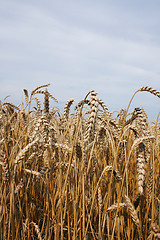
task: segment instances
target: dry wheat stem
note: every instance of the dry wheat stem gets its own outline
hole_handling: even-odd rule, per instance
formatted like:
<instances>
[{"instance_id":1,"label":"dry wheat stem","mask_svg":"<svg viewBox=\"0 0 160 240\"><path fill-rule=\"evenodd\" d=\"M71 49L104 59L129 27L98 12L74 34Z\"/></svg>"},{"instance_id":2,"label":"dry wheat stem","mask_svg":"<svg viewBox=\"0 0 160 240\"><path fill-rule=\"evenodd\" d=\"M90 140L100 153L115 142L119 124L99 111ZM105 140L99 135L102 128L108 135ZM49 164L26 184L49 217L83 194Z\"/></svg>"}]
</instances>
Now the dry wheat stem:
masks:
<instances>
[{"instance_id":1,"label":"dry wheat stem","mask_svg":"<svg viewBox=\"0 0 160 240\"><path fill-rule=\"evenodd\" d=\"M72 99L67 102L62 113L54 107L50 110L50 100L55 98L44 88L49 85L41 85L34 89L29 97L28 90L24 89L25 104L21 103L17 108L11 103L0 103L0 182L2 186L0 190L0 239L4 240L35 239L59 240L84 239L117 239L121 240L128 239L155 239L159 237L159 219L160 185L159 181L160 165L160 125L157 119L152 125L148 121L147 113L141 108L137 108L131 113L124 109L120 109L115 119L102 100L98 99L96 91L90 91L77 107L72 114L70 107L73 102ZM158 91L148 87L143 87L135 92L128 106L137 92L147 91L154 95L159 97ZM37 94L43 94L44 102L43 108Z\"/></svg>"}]
</instances>

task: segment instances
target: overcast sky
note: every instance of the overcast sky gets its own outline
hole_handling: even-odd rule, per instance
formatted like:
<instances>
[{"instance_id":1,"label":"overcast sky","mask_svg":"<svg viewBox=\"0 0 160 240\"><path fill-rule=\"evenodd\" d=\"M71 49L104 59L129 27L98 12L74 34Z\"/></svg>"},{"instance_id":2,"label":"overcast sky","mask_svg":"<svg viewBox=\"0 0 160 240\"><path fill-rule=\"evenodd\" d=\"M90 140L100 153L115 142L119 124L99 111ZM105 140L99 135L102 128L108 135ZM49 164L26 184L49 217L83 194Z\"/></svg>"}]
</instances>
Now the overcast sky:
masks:
<instances>
[{"instance_id":1,"label":"overcast sky","mask_svg":"<svg viewBox=\"0 0 160 240\"><path fill-rule=\"evenodd\" d=\"M8 100L17 104L21 102L23 88L27 88L29 92L39 85L51 83L51 85L48 89L52 95L56 97L60 103L63 107L69 98L75 98L76 102L81 101L90 90L95 90L108 107L110 111L126 108L130 99L135 91L143 86L150 86L160 92L160 0L91 0L36 0L6 0L0 2L0 99L3 100L7 95L11 95ZM144 107L152 121L156 118L160 109L160 99L148 93L138 93L132 103L130 111L135 107Z\"/></svg>"}]
</instances>

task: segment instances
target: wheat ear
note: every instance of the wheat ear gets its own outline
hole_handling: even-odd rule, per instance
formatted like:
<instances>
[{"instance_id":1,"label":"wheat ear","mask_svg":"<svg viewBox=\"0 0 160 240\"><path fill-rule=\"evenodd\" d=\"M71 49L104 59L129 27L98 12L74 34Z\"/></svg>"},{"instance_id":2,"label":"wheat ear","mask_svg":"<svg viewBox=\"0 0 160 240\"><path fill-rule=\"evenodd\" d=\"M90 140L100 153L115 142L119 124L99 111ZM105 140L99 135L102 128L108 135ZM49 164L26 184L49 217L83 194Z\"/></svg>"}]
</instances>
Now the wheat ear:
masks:
<instances>
[{"instance_id":1,"label":"wheat ear","mask_svg":"<svg viewBox=\"0 0 160 240\"><path fill-rule=\"evenodd\" d=\"M39 89L45 87L47 87L51 84L44 84L46 85L41 85L37 87L31 92L31 96L33 96Z\"/></svg>"},{"instance_id":2,"label":"wheat ear","mask_svg":"<svg viewBox=\"0 0 160 240\"><path fill-rule=\"evenodd\" d=\"M24 91L26 104L28 105L29 101L29 96L28 92L26 88L24 88L23 91Z\"/></svg>"},{"instance_id":3,"label":"wheat ear","mask_svg":"<svg viewBox=\"0 0 160 240\"><path fill-rule=\"evenodd\" d=\"M64 111L64 116L67 120L69 116L69 114L70 108L73 103L75 100L72 98L68 100L65 106Z\"/></svg>"},{"instance_id":4,"label":"wheat ear","mask_svg":"<svg viewBox=\"0 0 160 240\"><path fill-rule=\"evenodd\" d=\"M160 98L160 92L150 87L146 86L147 87L142 87L138 90L141 91L145 91L149 92L154 95Z\"/></svg>"},{"instance_id":5,"label":"wheat ear","mask_svg":"<svg viewBox=\"0 0 160 240\"><path fill-rule=\"evenodd\" d=\"M160 226L159 226L155 223L154 223L151 228L151 233L149 237L146 239L150 239L151 235L155 237L156 239L160 239ZM152 238L151 237L151 239L152 239Z\"/></svg>"},{"instance_id":6,"label":"wheat ear","mask_svg":"<svg viewBox=\"0 0 160 240\"><path fill-rule=\"evenodd\" d=\"M138 216L133 204L131 202L129 198L129 196L128 198L125 194L125 199L126 205L128 209L129 213L130 214L133 221L136 225L138 227L139 227L139 223L140 223Z\"/></svg>"},{"instance_id":7,"label":"wheat ear","mask_svg":"<svg viewBox=\"0 0 160 240\"><path fill-rule=\"evenodd\" d=\"M150 201L153 187L153 168L150 169L150 170L148 179L146 183L146 197L148 204Z\"/></svg>"},{"instance_id":8,"label":"wheat ear","mask_svg":"<svg viewBox=\"0 0 160 240\"><path fill-rule=\"evenodd\" d=\"M143 142L141 143L140 143L138 148L137 155L137 177L138 187L140 195L144 194L143 193L144 188L144 184L146 172L146 161L145 146Z\"/></svg>"},{"instance_id":9,"label":"wheat ear","mask_svg":"<svg viewBox=\"0 0 160 240\"><path fill-rule=\"evenodd\" d=\"M44 113L47 114L49 113L49 94L47 90L47 88L44 93Z\"/></svg>"},{"instance_id":10,"label":"wheat ear","mask_svg":"<svg viewBox=\"0 0 160 240\"><path fill-rule=\"evenodd\" d=\"M92 132L94 129L96 119L98 108L98 101L97 94L94 90L90 92L91 105L91 109L89 117L89 120L85 136L85 141L88 141L90 139Z\"/></svg>"},{"instance_id":11,"label":"wheat ear","mask_svg":"<svg viewBox=\"0 0 160 240\"><path fill-rule=\"evenodd\" d=\"M38 138L36 138L33 142L29 143L25 148L20 151L15 160L15 164L16 164L23 160L30 148L34 146L38 141Z\"/></svg>"},{"instance_id":12,"label":"wheat ear","mask_svg":"<svg viewBox=\"0 0 160 240\"><path fill-rule=\"evenodd\" d=\"M42 239L39 227L35 222L32 222L33 225L37 234L39 240L43 240Z\"/></svg>"},{"instance_id":13,"label":"wheat ear","mask_svg":"<svg viewBox=\"0 0 160 240\"><path fill-rule=\"evenodd\" d=\"M121 211L125 206L126 208L126 203L116 203L114 204L109 207L108 207L106 212L109 213L107 212L112 212L118 209L118 211Z\"/></svg>"}]
</instances>

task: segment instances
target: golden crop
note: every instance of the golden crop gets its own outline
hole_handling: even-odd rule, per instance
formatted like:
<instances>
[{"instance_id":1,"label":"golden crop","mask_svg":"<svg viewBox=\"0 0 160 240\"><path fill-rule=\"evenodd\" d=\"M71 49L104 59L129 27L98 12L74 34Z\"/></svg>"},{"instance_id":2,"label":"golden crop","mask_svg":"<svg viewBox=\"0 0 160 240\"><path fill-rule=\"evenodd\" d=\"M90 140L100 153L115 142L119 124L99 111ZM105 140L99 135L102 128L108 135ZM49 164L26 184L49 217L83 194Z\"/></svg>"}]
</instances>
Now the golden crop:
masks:
<instances>
[{"instance_id":1,"label":"golden crop","mask_svg":"<svg viewBox=\"0 0 160 240\"><path fill-rule=\"evenodd\" d=\"M152 125L148 120L145 110L137 107L129 114L130 105L137 92L146 91L160 98L160 92L148 87L143 87L137 90L132 97L127 109L121 109L115 118L94 90L89 92L83 100L76 106L74 113L70 114L70 108L75 99L69 99L63 113L54 107L50 110L50 100L58 101L45 88L50 85L43 85L34 89L29 97L28 91L24 88L25 102L18 107L12 103L6 102L0 104L0 224L0 239L7 240L32 240L36 239L57 240L71 239L86 240L94 239L98 240L111 239L125 240L148 239L160 239L160 129L159 116ZM42 108L37 94L44 94L44 103Z\"/></svg>"}]
</instances>

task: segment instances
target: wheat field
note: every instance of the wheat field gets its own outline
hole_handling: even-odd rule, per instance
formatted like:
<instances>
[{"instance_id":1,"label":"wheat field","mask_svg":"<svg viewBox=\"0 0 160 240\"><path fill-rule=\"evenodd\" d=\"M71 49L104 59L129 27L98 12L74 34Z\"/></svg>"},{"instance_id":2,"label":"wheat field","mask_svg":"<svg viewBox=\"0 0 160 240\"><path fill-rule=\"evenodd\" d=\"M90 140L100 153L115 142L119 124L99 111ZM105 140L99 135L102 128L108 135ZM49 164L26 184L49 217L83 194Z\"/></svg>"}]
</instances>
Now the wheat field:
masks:
<instances>
[{"instance_id":1,"label":"wheat field","mask_svg":"<svg viewBox=\"0 0 160 240\"><path fill-rule=\"evenodd\" d=\"M160 92L150 87L142 87L134 93L126 109L120 109L113 118L113 112L109 112L107 107L94 90L89 92L82 101L76 105L74 99L68 99L63 112L54 107L50 108L51 103L57 102L56 98L49 92L49 84L36 87L30 94L24 89L24 100L17 106L5 100L0 103L0 197L0 240L32 240L36 239L57 240L83 240L100 240L104 239L113 240L160 239L160 127L159 116L157 112L157 119L151 124L144 109L137 106L132 113L129 106L138 93L145 91L160 98ZM44 102L40 103L39 96L44 96ZM74 112L70 112L73 104L75 104Z\"/></svg>"}]
</instances>

